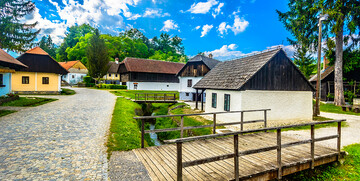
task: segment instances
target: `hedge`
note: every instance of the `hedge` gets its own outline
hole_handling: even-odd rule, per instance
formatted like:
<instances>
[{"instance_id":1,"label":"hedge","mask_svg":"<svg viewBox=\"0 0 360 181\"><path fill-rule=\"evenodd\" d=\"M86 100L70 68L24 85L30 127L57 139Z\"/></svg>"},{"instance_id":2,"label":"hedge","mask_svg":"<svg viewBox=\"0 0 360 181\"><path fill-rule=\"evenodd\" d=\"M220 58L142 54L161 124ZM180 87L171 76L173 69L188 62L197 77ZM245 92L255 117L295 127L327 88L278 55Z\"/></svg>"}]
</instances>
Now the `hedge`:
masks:
<instances>
[{"instance_id":1,"label":"hedge","mask_svg":"<svg viewBox=\"0 0 360 181\"><path fill-rule=\"evenodd\" d=\"M111 84L98 84L96 87L100 89L127 89L127 86L125 85Z\"/></svg>"}]
</instances>

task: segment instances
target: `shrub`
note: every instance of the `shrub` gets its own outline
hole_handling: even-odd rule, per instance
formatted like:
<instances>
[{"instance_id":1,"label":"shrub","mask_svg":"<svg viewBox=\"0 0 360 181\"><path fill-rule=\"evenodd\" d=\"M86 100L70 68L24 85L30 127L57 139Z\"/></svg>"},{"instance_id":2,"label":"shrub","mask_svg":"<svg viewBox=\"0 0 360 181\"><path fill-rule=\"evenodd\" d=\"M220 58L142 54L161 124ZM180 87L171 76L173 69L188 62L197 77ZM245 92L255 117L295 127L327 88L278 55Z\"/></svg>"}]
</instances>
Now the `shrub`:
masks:
<instances>
[{"instance_id":1,"label":"shrub","mask_svg":"<svg viewBox=\"0 0 360 181\"><path fill-rule=\"evenodd\" d=\"M95 81L92 77L88 76L84 76L86 77L83 77L83 80L85 84L95 83Z\"/></svg>"},{"instance_id":2,"label":"shrub","mask_svg":"<svg viewBox=\"0 0 360 181\"><path fill-rule=\"evenodd\" d=\"M95 83L85 83L85 86L88 87L94 87L95 85Z\"/></svg>"},{"instance_id":3,"label":"shrub","mask_svg":"<svg viewBox=\"0 0 360 181\"><path fill-rule=\"evenodd\" d=\"M127 86L125 85L111 84L99 84L95 87L102 89L127 89Z\"/></svg>"}]
</instances>

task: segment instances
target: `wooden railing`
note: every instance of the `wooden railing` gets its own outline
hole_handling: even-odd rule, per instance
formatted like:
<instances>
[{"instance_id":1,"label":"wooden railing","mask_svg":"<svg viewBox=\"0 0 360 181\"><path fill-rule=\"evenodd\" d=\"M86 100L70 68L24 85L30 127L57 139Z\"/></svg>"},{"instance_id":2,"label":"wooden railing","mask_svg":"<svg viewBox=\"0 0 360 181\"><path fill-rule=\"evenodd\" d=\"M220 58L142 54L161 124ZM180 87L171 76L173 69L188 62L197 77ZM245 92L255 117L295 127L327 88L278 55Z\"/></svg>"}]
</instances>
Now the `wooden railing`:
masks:
<instances>
[{"instance_id":1,"label":"wooden railing","mask_svg":"<svg viewBox=\"0 0 360 181\"><path fill-rule=\"evenodd\" d=\"M264 122L264 128L268 127L267 126L267 111L269 111L272 109L260 109L256 110L248 110L238 111L218 112L206 113L186 114L170 115L148 116L134 117L134 119L138 119L142 120L141 127L141 148L144 148L144 134L147 133L170 132L168 131L179 131L180 129L180 135L182 139L184 130L212 127L213 128L212 132L216 135L216 127L218 126L235 125L240 125L240 129L242 132L243 128L243 125L251 123ZM148 130L144 130L145 124L145 120L149 119L164 118L166 117L179 117L181 118L180 127L172 128L160 129ZM213 115L213 124L208 125L194 126L184 127L184 117L187 116L200 116L203 115ZM222 123L218 124L216 121L216 115L219 114L228 114L230 113L240 113L240 121L238 122ZM262 120L258 120L244 121L244 113L247 112L261 112L263 111L264 113L264 119Z\"/></svg>"},{"instance_id":2,"label":"wooden railing","mask_svg":"<svg viewBox=\"0 0 360 181\"><path fill-rule=\"evenodd\" d=\"M176 93L135 93L135 101L167 101L176 101Z\"/></svg>"},{"instance_id":3,"label":"wooden railing","mask_svg":"<svg viewBox=\"0 0 360 181\"><path fill-rule=\"evenodd\" d=\"M272 150L277 150L277 169L278 171L277 178L281 180L282 174L282 166L281 152L283 148L304 144L309 143L311 144L310 148L311 152L311 161L310 159L311 168L313 169L315 165L314 152L315 154L315 142L338 138L337 139L337 151L338 159L340 158L341 142L341 122L345 121L347 120L331 120L333 121L312 122L310 123L293 125L278 127L264 128L252 130L241 131L212 135L198 136L194 137L182 138L171 140L166 140L165 143L177 143L177 179L178 181L182 180L182 170L186 167L208 163L226 159L234 158L234 171L235 180L239 181L239 156L242 156L251 154L264 152ZM234 138L234 153L226 154L203 159L193 160L195 161L182 162L182 143L192 141L219 137L224 136L231 136L231 134ZM272 146L249 150L239 152L238 147L239 142L238 137L239 134L252 133L264 131L270 131L272 130L276 130L277 136L276 146ZM311 126L311 139L281 144L281 130L287 128L301 127L302 126ZM314 125L332 123L334 123L337 122L337 134L325 137L315 138L314 131Z\"/></svg>"}]
</instances>

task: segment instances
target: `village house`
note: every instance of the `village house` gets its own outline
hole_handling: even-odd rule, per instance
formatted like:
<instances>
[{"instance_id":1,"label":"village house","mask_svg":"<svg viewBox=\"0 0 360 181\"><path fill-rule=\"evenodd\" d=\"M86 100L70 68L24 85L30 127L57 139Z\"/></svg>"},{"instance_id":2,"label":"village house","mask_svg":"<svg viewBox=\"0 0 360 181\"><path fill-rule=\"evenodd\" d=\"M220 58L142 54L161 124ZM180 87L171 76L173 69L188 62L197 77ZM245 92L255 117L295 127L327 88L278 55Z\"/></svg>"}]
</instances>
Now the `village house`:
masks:
<instances>
[{"instance_id":1,"label":"village house","mask_svg":"<svg viewBox=\"0 0 360 181\"><path fill-rule=\"evenodd\" d=\"M61 90L61 75L65 75L69 72L66 70L47 53L39 47L34 48L29 50L17 58L19 61L27 66L27 68L23 68L13 73L12 82L12 91L16 93L29 94L59 94Z\"/></svg>"},{"instance_id":2,"label":"village house","mask_svg":"<svg viewBox=\"0 0 360 181\"><path fill-rule=\"evenodd\" d=\"M0 49L0 96L3 96L7 94L11 93L11 85L12 73L16 73L14 72L20 69L28 67L22 63L14 58L10 55L5 52L4 50Z\"/></svg>"},{"instance_id":3,"label":"village house","mask_svg":"<svg viewBox=\"0 0 360 181\"><path fill-rule=\"evenodd\" d=\"M293 63L282 49L272 49L238 59L230 61L221 62L201 79L198 83L194 85L194 89L205 90L206 88L207 93L205 109L206 112L235 111L243 110L266 109L271 109L268 113L267 119L271 121L283 121L306 120L312 120L313 109L312 108L312 96L314 89L301 72ZM244 120L256 120L264 118L264 114L257 112L244 114ZM238 114L232 114L225 121L239 121L240 117Z\"/></svg>"},{"instance_id":4,"label":"village house","mask_svg":"<svg viewBox=\"0 0 360 181\"><path fill-rule=\"evenodd\" d=\"M158 90L179 91L179 79L176 75L181 69L184 65L183 63L169 62L157 60L153 60L137 58L133 58L127 57L120 64L118 72L119 72L122 85L127 85L128 90Z\"/></svg>"},{"instance_id":5,"label":"village house","mask_svg":"<svg viewBox=\"0 0 360 181\"><path fill-rule=\"evenodd\" d=\"M77 60L78 61L71 61L63 62L59 62L60 65L69 72L68 74L64 75L62 75L62 80L65 81L70 84L73 85L83 81L83 77L87 75L88 71L88 70L85 65L82 64L81 61Z\"/></svg>"},{"instance_id":6,"label":"village house","mask_svg":"<svg viewBox=\"0 0 360 181\"><path fill-rule=\"evenodd\" d=\"M119 60L117 57L114 62L110 61L108 64L108 68L109 67L106 75L104 75L105 83L108 84L120 84L120 77L118 73L119 65Z\"/></svg>"},{"instance_id":7,"label":"village house","mask_svg":"<svg viewBox=\"0 0 360 181\"><path fill-rule=\"evenodd\" d=\"M193 87L196 83L200 80L213 68L221 61L216 60L212 58L212 54L209 54L209 58L203 55L197 55L190 59L185 65L177 74L179 78L180 83L179 92L179 98L180 100L189 101L194 101L196 100L196 91ZM205 95L207 94L203 94L203 98L202 99L205 101ZM198 97L197 99L200 100L201 98L202 97Z\"/></svg>"}]
</instances>

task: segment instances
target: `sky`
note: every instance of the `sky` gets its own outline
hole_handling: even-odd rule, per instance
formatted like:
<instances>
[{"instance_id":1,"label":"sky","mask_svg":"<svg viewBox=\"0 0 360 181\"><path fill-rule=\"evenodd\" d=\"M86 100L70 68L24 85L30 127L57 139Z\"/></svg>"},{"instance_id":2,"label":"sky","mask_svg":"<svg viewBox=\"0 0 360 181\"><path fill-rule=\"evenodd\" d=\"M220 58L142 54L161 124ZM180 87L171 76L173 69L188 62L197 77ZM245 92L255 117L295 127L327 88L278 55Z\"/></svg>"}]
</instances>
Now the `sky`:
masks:
<instances>
[{"instance_id":1,"label":"sky","mask_svg":"<svg viewBox=\"0 0 360 181\"><path fill-rule=\"evenodd\" d=\"M276 10L287 11L287 0L277 0L273 1L265 0L198 0L194 1L186 0L34 0L36 8L32 14L25 17L25 21L29 23L36 21L39 23L37 28L41 28L39 39L44 35L51 35L55 44L60 45L69 27L78 24L88 23L92 26L99 28L102 33L107 34L117 35L121 32L131 28L137 28L146 36L150 38L157 36L164 32L174 36L176 35L183 39L183 44L185 48L185 54L190 57L202 52L206 54L212 53L215 58L221 60L227 60L242 56L249 53L261 51L274 46L284 45L284 49L291 58L294 50L285 39L292 35L286 30L281 22L279 22Z\"/></svg>"}]
</instances>

